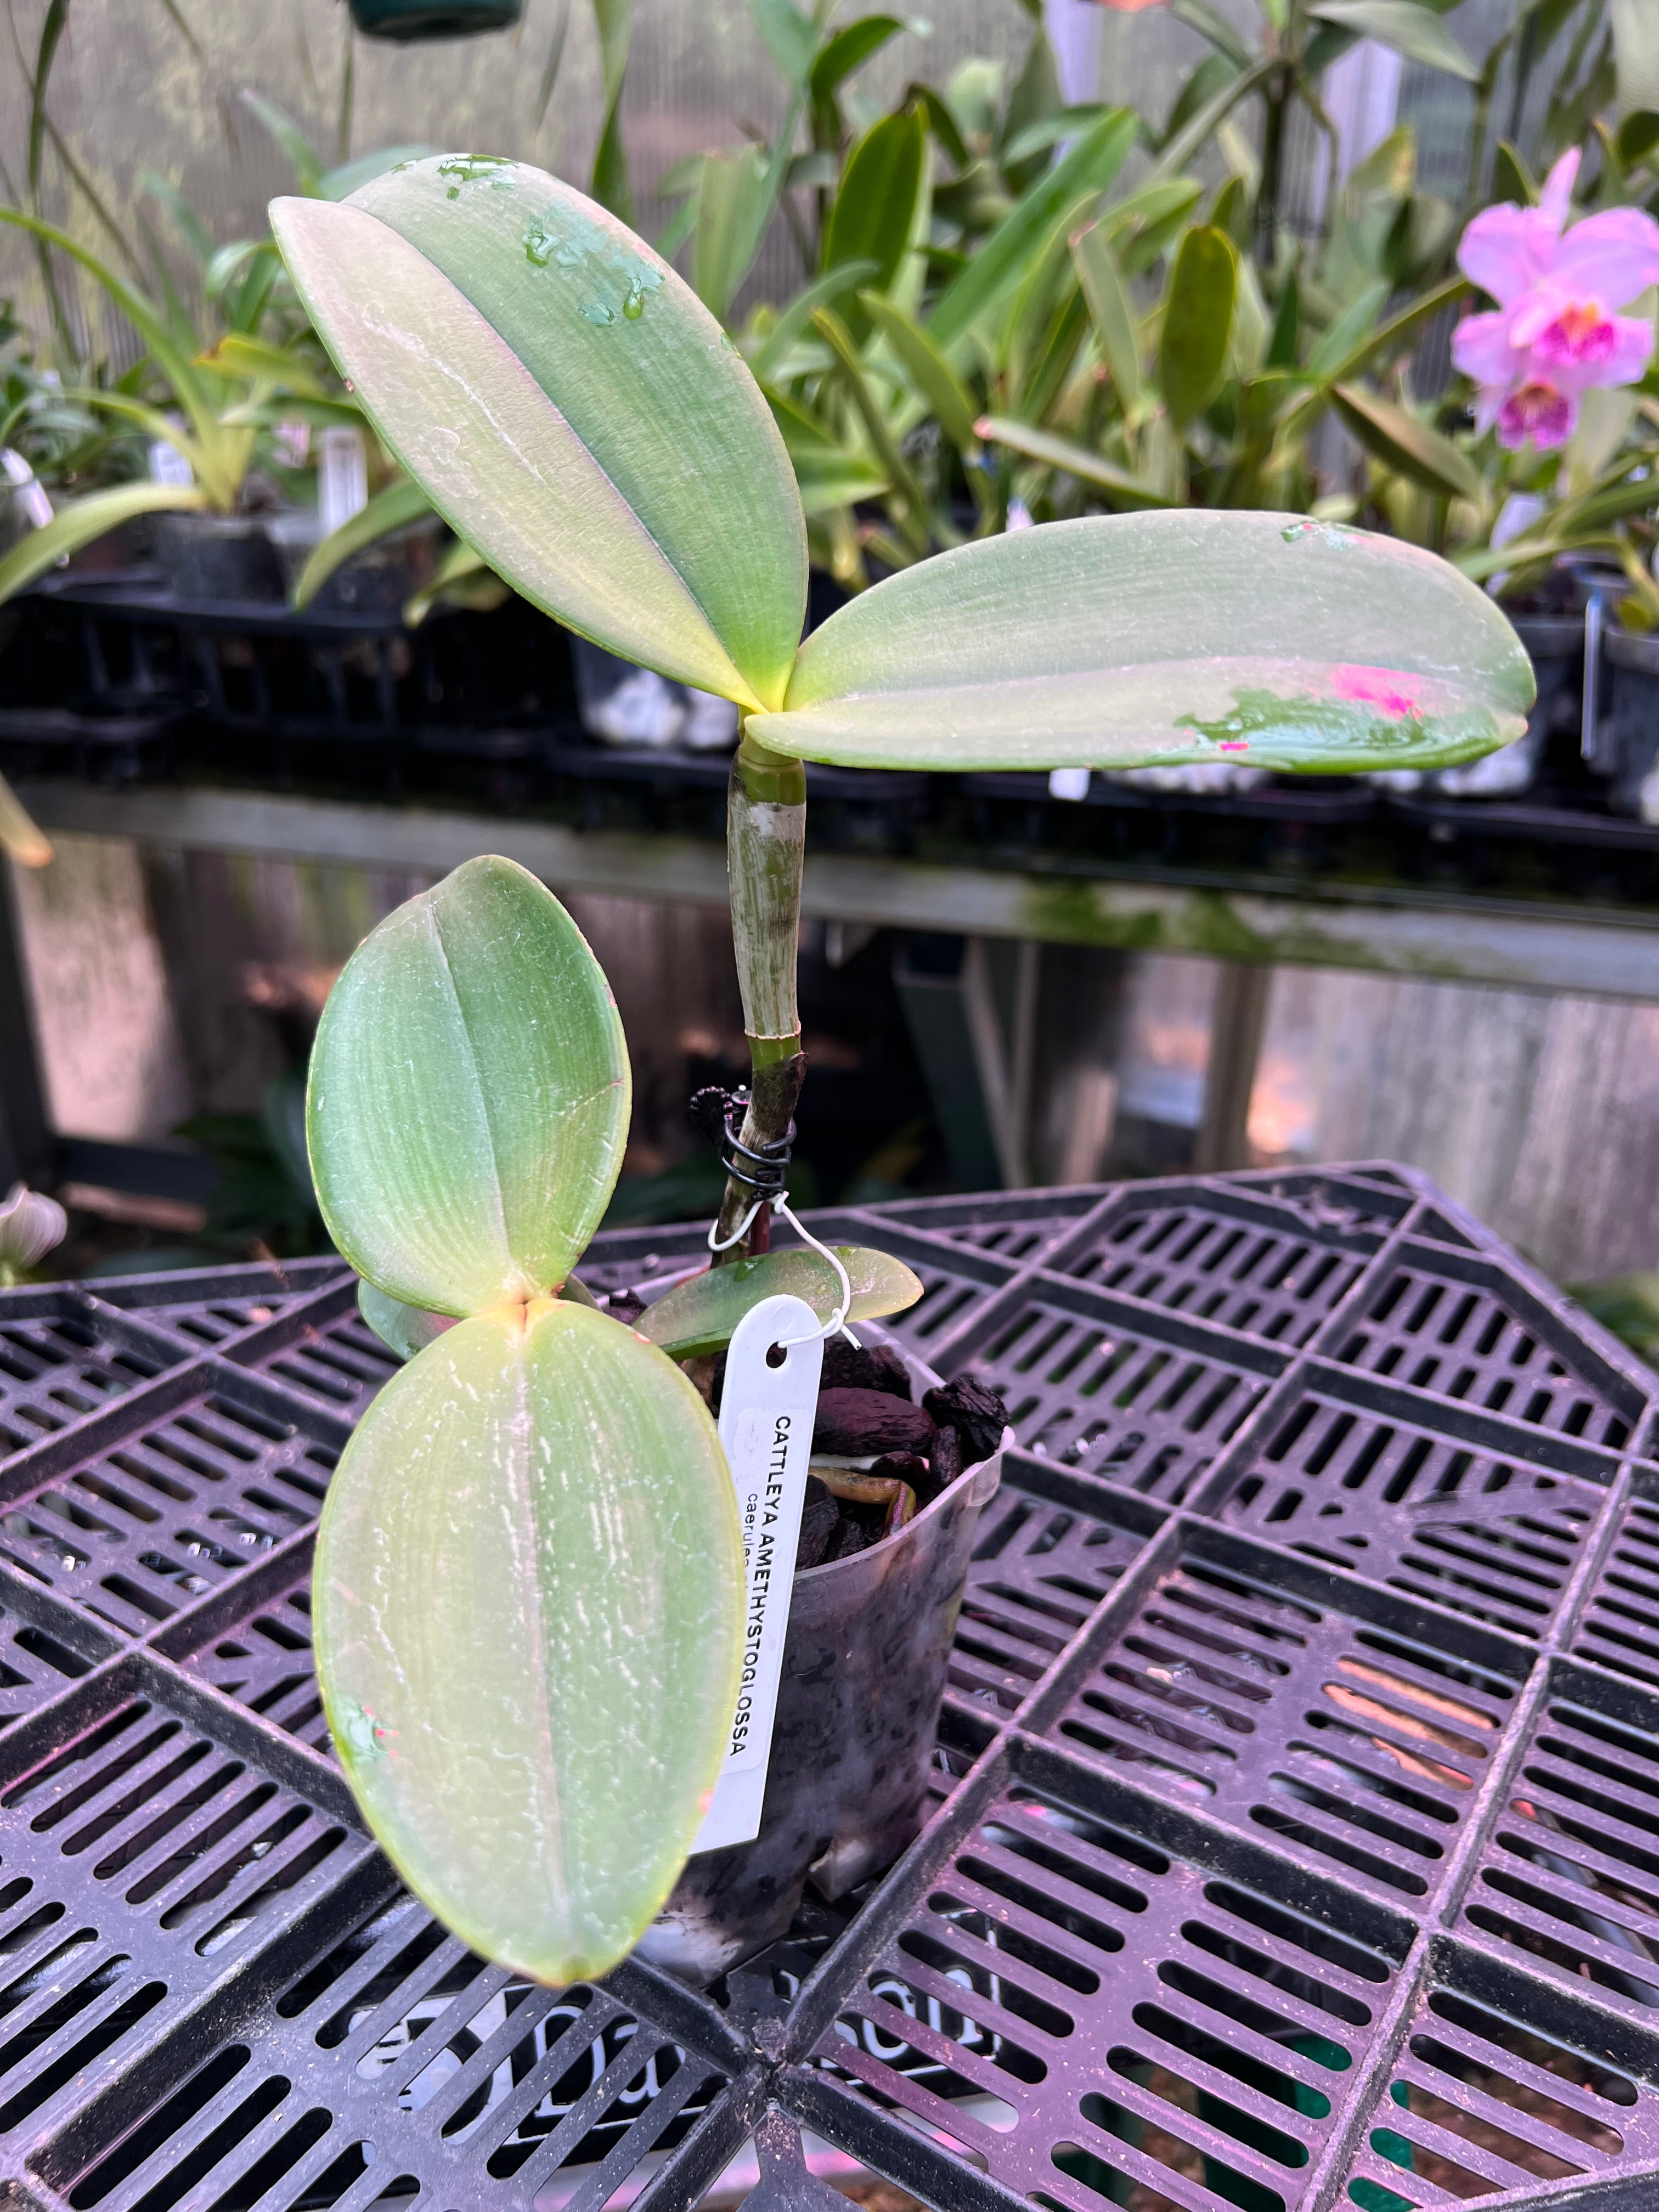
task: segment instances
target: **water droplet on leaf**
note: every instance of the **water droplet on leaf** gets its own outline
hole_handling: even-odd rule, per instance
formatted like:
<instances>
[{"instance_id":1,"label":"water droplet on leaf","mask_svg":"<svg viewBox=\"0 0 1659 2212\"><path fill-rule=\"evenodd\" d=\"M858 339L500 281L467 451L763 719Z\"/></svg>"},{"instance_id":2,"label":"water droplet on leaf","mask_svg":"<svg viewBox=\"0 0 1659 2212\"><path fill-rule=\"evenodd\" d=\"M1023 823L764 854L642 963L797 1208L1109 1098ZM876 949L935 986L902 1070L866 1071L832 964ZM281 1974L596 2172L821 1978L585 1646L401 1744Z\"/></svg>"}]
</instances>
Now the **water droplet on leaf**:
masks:
<instances>
[{"instance_id":1,"label":"water droplet on leaf","mask_svg":"<svg viewBox=\"0 0 1659 2212\"><path fill-rule=\"evenodd\" d=\"M603 327L613 324L617 319L615 310L606 304L599 301L590 301L583 304L580 310L582 318L594 325Z\"/></svg>"}]
</instances>

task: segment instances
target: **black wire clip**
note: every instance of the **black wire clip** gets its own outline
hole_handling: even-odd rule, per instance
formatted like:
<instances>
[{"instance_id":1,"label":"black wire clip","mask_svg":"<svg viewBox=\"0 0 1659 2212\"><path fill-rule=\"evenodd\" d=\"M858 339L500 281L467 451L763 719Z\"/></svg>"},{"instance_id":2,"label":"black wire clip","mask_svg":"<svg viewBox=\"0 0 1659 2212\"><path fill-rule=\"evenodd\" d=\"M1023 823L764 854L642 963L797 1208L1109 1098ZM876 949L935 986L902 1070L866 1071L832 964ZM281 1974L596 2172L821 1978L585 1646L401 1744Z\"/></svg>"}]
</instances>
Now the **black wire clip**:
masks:
<instances>
[{"instance_id":1,"label":"black wire clip","mask_svg":"<svg viewBox=\"0 0 1659 2212\"><path fill-rule=\"evenodd\" d=\"M784 1138L756 1146L744 1144L740 1133L750 1098L746 1086L730 1091L711 1085L696 1093L690 1103L690 1119L707 1136L718 1141L721 1161L729 1176L751 1190L757 1198L769 1200L785 1195L796 1127L793 1119Z\"/></svg>"}]
</instances>

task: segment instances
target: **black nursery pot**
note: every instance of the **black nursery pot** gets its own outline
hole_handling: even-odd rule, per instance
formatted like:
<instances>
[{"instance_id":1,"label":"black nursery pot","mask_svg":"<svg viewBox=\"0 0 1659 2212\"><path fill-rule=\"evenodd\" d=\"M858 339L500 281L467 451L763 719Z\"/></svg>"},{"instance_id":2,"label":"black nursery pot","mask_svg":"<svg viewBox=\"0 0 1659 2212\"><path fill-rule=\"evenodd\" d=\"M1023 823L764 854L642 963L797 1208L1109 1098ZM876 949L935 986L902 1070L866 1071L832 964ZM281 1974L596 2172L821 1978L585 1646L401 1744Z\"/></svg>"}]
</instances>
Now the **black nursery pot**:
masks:
<instances>
[{"instance_id":1,"label":"black nursery pot","mask_svg":"<svg viewBox=\"0 0 1659 2212\"><path fill-rule=\"evenodd\" d=\"M401 42L455 39L510 27L520 19L523 0L350 0L350 12L356 27L367 36Z\"/></svg>"},{"instance_id":2,"label":"black nursery pot","mask_svg":"<svg viewBox=\"0 0 1659 2212\"><path fill-rule=\"evenodd\" d=\"M283 597L283 578L264 520L256 516L215 514L183 510L160 513L155 519L156 556L169 586L182 600L216 602L280 602Z\"/></svg>"},{"instance_id":3,"label":"black nursery pot","mask_svg":"<svg viewBox=\"0 0 1659 2212\"><path fill-rule=\"evenodd\" d=\"M893 1862L921 1828L949 1656L981 1514L1001 1480L1001 1449L969 1469L900 1532L850 1558L795 1574L761 1828L755 1840L693 1856L638 1954L692 1984L705 1984L785 1935L810 1879L823 1897L834 1900ZM940 1379L901 1349L917 1399Z\"/></svg>"},{"instance_id":4,"label":"black nursery pot","mask_svg":"<svg viewBox=\"0 0 1659 2212\"><path fill-rule=\"evenodd\" d=\"M1610 669L1612 692L1609 728L1604 741L1613 768L1610 800L1614 811L1650 822L1659 822L1659 778L1654 773L1659 757L1659 635L1642 635L1610 629L1604 637L1604 649Z\"/></svg>"}]
</instances>

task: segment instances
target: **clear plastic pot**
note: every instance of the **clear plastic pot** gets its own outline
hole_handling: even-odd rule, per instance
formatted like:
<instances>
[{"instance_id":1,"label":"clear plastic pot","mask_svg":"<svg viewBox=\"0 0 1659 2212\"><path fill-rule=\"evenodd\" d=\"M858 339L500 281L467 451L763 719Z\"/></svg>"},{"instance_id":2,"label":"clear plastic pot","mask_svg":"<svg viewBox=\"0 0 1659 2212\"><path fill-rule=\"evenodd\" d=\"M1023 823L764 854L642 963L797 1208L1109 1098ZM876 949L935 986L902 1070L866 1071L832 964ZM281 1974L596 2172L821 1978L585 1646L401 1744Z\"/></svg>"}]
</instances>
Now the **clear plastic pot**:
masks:
<instances>
[{"instance_id":1,"label":"clear plastic pot","mask_svg":"<svg viewBox=\"0 0 1659 2212\"><path fill-rule=\"evenodd\" d=\"M640 1955L696 1984L705 1984L784 1935L810 1878L823 1897L835 1899L892 1862L919 1832L947 1664L981 1513L1000 1485L1003 1448L968 1470L899 1533L851 1558L795 1575L761 1830L755 1840L692 1857L664 1910L639 1946ZM905 1352L916 1397L940 1378Z\"/></svg>"}]
</instances>

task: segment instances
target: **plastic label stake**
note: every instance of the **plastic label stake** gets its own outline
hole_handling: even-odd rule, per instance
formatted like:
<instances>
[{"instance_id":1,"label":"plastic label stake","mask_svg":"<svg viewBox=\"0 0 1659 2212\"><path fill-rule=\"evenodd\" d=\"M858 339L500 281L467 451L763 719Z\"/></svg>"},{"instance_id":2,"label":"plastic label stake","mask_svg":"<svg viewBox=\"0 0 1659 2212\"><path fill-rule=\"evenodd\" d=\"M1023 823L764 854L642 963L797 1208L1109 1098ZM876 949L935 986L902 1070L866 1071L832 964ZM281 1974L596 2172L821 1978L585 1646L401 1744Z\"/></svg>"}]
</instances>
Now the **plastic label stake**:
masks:
<instances>
[{"instance_id":1,"label":"plastic label stake","mask_svg":"<svg viewBox=\"0 0 1659 2212\"><path fill-rule=\"evenodd\" d=\"M749 1840L759 1832L791 1599L796 1553L823 1360L821 1323L811 1307L799 1297L780 1296L763 1300L739 1322L728 1349L719 1431L733 1479L744 1539L746 1577L744 1657L739 1692L720 1776L693 1849L697 1853Z\"/></svg>"}]
</instances>

